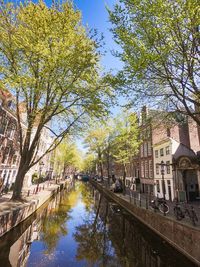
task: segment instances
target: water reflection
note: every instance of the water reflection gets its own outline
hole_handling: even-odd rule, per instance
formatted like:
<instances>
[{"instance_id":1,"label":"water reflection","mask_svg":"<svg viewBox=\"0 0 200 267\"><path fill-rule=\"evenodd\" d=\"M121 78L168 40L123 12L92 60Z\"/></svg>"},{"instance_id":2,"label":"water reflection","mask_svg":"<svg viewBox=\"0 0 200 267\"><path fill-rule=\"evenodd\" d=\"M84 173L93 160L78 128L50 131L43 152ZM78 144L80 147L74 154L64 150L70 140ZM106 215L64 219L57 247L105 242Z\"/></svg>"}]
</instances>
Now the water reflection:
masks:
<instances>
[{"instance_id":1,"label":"water reflection","mask_svg":"<svg viewBox=\"0 0 200 267\"><path fill-rule=\"evenodd\" d=\"M68 267L78 266L83 267L141 267L145 266L150 267L162 267L195 266L172 248L168 246L159 238L135 220L126 212L108 200L87 184L81 183L76 183L75 187L71 190L61 192L54 199L23 223L2 238L0 240L0 266L6 267L10 266L15 267L21 267L25 266L30 267Z\"/></svg>"},{"instance_id":2,"label":"water reflection","mask_svg":"<svg viewBox=\"0 0 200 267\"><path fill-rule=\"evenodd\" d=\"M156 235L149 229L136 220L136 219L122 208L110 201L100 196L98 191L94 191L94 198L97 211L99 210L99 221L104 222L105 228L103 228L104 238L102 248L110 241L116 257L117 259L117 264L112 265L107 263L108 257L104 258L105 263L100 266L111 266L134 267L140 267L145 266L150 267L163 267L161 266L170 267L187 267L198 266L191 262L184 256L177 251ZM104 257L104 253L102 253L102 257Z\"/></svg>"}]
</instances>

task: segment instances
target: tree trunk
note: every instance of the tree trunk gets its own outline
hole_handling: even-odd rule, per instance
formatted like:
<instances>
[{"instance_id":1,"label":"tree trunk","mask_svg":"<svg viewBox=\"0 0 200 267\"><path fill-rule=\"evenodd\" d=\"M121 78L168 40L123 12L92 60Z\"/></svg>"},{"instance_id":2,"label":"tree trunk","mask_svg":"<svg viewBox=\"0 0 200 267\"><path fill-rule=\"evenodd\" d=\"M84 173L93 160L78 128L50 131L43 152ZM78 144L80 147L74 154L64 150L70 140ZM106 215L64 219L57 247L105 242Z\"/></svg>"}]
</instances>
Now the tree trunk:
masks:
<instances>
[{"instance_id":1,"label":"tree trunk","mask_svg":"<svg viewBox=\"0 0 200 267\"><path fill-rule=\"evenodd\" d=\"M101 205L102 198L102 194L100 194L100 196L99 200L96 214L95 219L93 225L93 235L96 231L96 226L98 218Z\"/></svg>"},{"instance_id":2,"label":"tree trunk","mask_svg":"<svg viewBox=\"0 0 200 267\"><path fill-rule=\"evenodd\" d=\"M123 179L123 193L125 196L126 191L125 193L126 189L125 183L126 179L126 164L124 164L124 168Z\"/></svg>"},{"instance_id":3,"label":"tree trunk","mask_svg":"<svg viewBox=\"0 0 200 267\"><path fill-rule=\"evenodd\" d=\"M110 185L110 156L108 151L107 160L107 170L108 182L109 187Z\"/></svg>"},{"instance_id":4,"label":"tree trunk","mask_svg":"<svg viewBox=\"0 0 200 267\"><path fill-rule=\"evenodd\" d=\"M99 152L98 154L99 164L101 177L103 178L103 170L102 157L101 153Z\"/></svg>"},{"instance_id":5,"label":"tree trunk","mask_svg":"<svg viewBox=\"0 0 200 267\"><path fill-rule=\"evenodd\" d=\"M11 200L16 201L22 201L21 193L23 185L25 174L28 172L29 168L27 164L28 163L25 163L23 159L21 159L18 171L15 182L13 190L13 194Z\"/></svg>"}]
</instances>

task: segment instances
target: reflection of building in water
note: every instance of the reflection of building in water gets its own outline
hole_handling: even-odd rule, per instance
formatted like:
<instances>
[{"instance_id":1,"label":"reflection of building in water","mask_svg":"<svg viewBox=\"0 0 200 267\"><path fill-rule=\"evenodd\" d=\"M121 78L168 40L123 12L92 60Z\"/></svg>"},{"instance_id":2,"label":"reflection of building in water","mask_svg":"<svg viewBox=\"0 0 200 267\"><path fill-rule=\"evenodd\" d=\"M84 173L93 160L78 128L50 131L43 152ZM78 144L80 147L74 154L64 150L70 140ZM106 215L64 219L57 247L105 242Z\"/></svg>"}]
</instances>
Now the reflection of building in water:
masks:
<instances>
[{"instance_id":1,"label":"reflection of building in water","mask_svg":"<svg viewBox=\"0 0 200 267\"><path fill-rule=\"evenodd\" d=\"M39 239L39 231L41 227L41 222L40 218L42 217L40 217L34 221L19 238L10 248L9 259L10 263L12 267L22 267L26 265L30 252L30 246L33 241Z\"/></svg>"},{"instance_id":2,"label":"reflection of building in water","mask_svg":"<svg viewBox=\"0 0 200 267\"><path fill-rule=\"evenodd\" d=\"M62 194L58 194L48 205L43 211L44 212L39 213L37 219L33 221L33 222L18 239L10 248L9 256L9 260L12 267L25 267L30 253L30 248L31 244L34 240L38 240L40 239L40 235L39 235L42 225L42 218L43 218L49 215L55 208L58 204L60 200L60 195Z\"/></svg>"},{"instance_id":3,"label":"reflection of building in water","mask_svg":"<svg viewBox=\"0 0 200 267\"><path fill-rule=\"evenodd\" d=\"M43 207L38 213L31 216L26 220L13 229L0 239L0 267L25 267L30 253L30 249L31 243L35 240L40 240L40 232L42 232L43 223L45 218L49 218L50 214L55 211L56 208L65 195L64 189L63 191L56 195L55 198L50 201L47 206Z\"/></svg>"},{"instance_id":4,"label":"reflection of building in water","mask_svg":"<svg viewBox=\"0 0 200 267\"><path fill-rule=\"evenodd\" d=\"M99 212L98 218L104 223L106 224L106 233L105 238L108 240L110 240L119 261L122 267L127 266L131 266L139 267L144 266L159 267L163 266L168 267L174 266L178 267L187 266L193 266L191 262L162 239L145 226L138 221L121 207L119 205L120 212L118 212L118 209L112 209L113 202L109 202L103 197L101 197L97 190L94 195L96 211ZM174 265L174 259L176 259L176 265ZM104 243L106 243L105 239Z\"/></svg>"},{"instance_id":5,"label":"reflection of building in water","mask_svg":"<svg viewBox=\"0 0 200 267\"><path fill-rule=\"evenodd\" d=\"M12 267L21 267L25 266L26 263L30 252L30 240L32 235L33 225L30 225L28 228L14 244L10 247L9 260Z\"/></svg>"}]
</instances>

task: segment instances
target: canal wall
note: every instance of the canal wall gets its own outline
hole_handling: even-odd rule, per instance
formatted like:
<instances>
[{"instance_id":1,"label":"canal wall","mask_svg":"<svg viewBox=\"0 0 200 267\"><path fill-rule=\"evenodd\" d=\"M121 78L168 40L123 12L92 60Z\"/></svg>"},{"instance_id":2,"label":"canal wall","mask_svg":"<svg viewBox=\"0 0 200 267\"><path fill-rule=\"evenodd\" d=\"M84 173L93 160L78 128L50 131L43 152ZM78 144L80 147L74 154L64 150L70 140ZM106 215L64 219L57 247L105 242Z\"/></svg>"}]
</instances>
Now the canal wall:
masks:
<instances>
[{"instance_id":1,"label":"canal wall","mask_svg":"<svg viewBox=\"0 0 200 267\"><path fill-rule=\"evenodd\" d=\"M150 211L140 207L135 206L135 205L130 203L118 195L107 189L101 185L93 181L90 181L92 185L96 188L101 192L102 192L109 198L116 202L140 221L164 239L174 247L178 250L185 255L198 266L200 266L200 232L197 228L187 225L181 223L168 217L166 217L161 214Z\"/></svg>"},{"instance_id":2,"label":"canal wall","mask_svg":"<svg viewBox=\"0 0 200 267\"><path fill-rule=\"evenodd\" d=\"M7 209L6 208L2 211L0 213L0 237L26 219L38 209L53 196L68 186L69 182L70 181L64 181L66 182L62 182L58 185L52 185L45 190L44 191L40 191L39 193L32 196L24 203L17 203L19 204L8 202Z\"/></svg>"}]
</instances>

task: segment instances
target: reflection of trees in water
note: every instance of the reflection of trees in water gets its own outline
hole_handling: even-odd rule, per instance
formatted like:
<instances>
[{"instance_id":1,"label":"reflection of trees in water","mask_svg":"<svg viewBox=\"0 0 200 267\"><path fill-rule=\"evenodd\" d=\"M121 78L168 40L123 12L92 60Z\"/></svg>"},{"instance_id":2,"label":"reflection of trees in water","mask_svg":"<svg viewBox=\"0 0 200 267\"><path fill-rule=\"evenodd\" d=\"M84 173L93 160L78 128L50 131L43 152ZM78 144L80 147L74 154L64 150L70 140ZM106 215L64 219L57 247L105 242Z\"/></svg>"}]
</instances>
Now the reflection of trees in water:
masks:
<instances>
[{"instance_id":1,"label":"reflection of trees in water","mask_svg":"<svg viewBox=\"0 0 200 267\"><path fill-rule=\"evenodd\" d=\"M40 208L23 222L14 228L10 230L7 234L0 238L0 266L8 267L13 266L24 266L25 263L30 250L30 246L31 242L38 238L38 235L41 230L41 239L46 242L47 250L53 249L56 245L59 238L61 234L67 234L65 223L69 217L69 213L72 206L76 205L78 196L78 193L67 193L64 190L58 194L49 202ZM67 190L70 191L71 187L69 186ZM61 230L60 227L60 223L61 225Z\"/></svg>"},{"instance_id":2,"label":"reflection of trees in water","mask_svg":"<svg viewBox=\"0 0 200 267\"><path fill-rule=\"evenodd\" d=\"M52 251L56 246L60 238L68 234L67 225L66 221L70 219L70 212L71 210L77 203L79 195L79 192L73 191L67 194L61 194L59 200L55 200L50 207L46 210L46 214L43 218L42 222L40 238L44 243L46 247L46 253L48 253ZM59 205L57 204L60 203Z\"/></svg>"},{"instance_id":3,"label":"reflection of trees in water","mask_svg":"<svg viewBox=\"0 0 200 267\"><path fill-rule=\"evenodd\" d=\"M82 201L84 203L86 211L89 212L92 210L93 206L91 191L90 185L89 183L81 182L83 183L78 183L78 190L80 190L81 191Z\"/></svg>"},{"instance_id":4,"label":"reflection of trees in water","mask_svg":"<svg viewBox=\"0 0 200 267\"><path fill-rule=\"evenodd\" d=\"M96 214L91 212L87 219L85 219L83 224L77 227L74 236L75 239L78 244L77 254L76 256L77 260L87 260L87 266L117 267L118 265L112 251L108 237L107 224L108 204L105 209L104 220L99 217L101 208L102 199L100 196L97 207Z\"/></svg>"}]
</instances>

